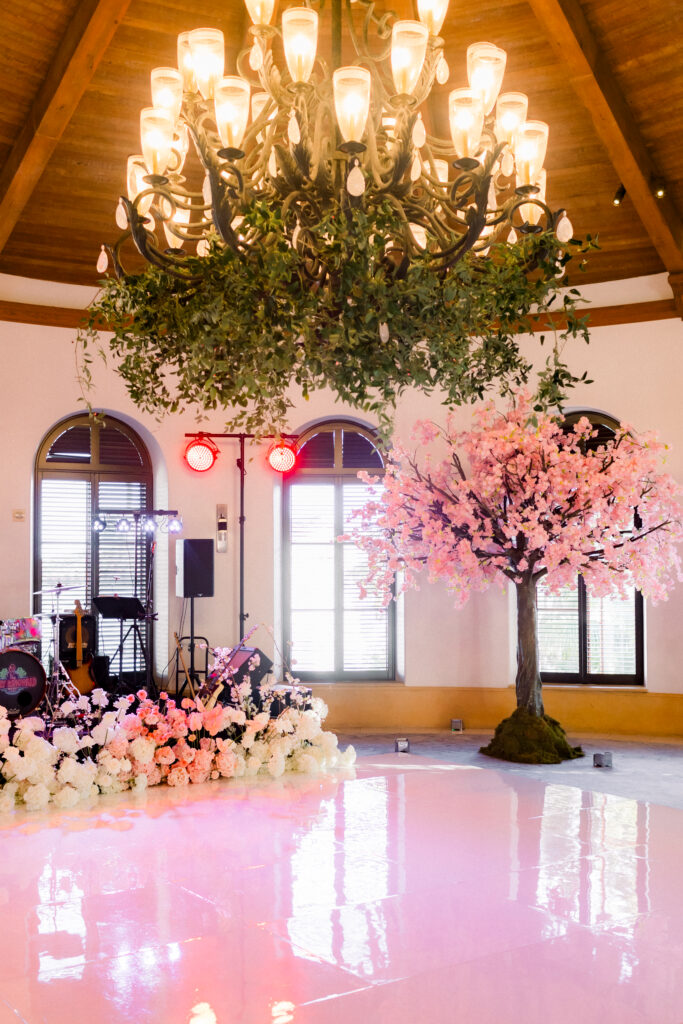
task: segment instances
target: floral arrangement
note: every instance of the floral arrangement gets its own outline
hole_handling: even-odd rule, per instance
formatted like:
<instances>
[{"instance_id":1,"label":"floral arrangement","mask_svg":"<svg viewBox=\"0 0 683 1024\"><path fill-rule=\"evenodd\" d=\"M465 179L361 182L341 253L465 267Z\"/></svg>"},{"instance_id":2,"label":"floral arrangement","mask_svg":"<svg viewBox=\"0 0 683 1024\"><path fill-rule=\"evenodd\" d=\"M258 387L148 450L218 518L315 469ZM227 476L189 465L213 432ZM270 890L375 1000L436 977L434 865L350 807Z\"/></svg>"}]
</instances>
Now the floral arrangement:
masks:
<instances>
[{"instance_id":1,"label":"floral arrangement","mask_svg":"<svg viewBox=\"0 0 683 1024\"><path fill-rule=\"evenodd\" d=\"M215 649L213 683L193 699L187 698L178 703L163 691L155 701L143 690L116 699L101 689L62 703L53 719L36 716L11 720L0 705L0 813L10 811L18 805L34 810L49 806L67 808L96 799L99 795L127 790L139 791L162 783L177 787L218 779L263 774L278 778L286 771L316 773L355 762L353 746L340 753L336 735L321 728L328 709L322 700L309 697L309 691L292 685L287 690L286 707L278 690L267 684L255 691L248 676L236 684L229 664L231 649ZM228 703L218 703L217 697L225 689Z\"/></svg>"}]
</instances>

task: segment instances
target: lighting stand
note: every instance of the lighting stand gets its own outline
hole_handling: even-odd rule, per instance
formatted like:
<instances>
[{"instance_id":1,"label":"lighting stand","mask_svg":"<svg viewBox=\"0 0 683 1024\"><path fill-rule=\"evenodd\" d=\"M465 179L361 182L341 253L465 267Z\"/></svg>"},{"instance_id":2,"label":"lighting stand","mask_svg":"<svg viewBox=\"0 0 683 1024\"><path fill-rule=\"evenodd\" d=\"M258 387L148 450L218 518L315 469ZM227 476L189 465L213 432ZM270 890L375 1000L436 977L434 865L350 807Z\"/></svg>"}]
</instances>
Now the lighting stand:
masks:
<instances>
[{"instance_id":1,"label":"lighting stand","mask_svg":"<svg viewBox=\"0 0 683 1024\"><path fill-rule=\"evenodd\" d=\"M245 581L244 577L245 565L245 480L246 476L245 441L257 437L264 439L272 439L277 436L282 438L295 439L298 435L289 434L271 435L258 435L243 432L231 433L188 432L184 435L189 438L234 439L239 440L239 456L235 462L240 472L239 505L239 634L240 638L244 636L246 631L245 627L249 613L244 611L245 597ZM193 614L193 605L191 605L191 622Z\"/></svg>"}]
</instances>

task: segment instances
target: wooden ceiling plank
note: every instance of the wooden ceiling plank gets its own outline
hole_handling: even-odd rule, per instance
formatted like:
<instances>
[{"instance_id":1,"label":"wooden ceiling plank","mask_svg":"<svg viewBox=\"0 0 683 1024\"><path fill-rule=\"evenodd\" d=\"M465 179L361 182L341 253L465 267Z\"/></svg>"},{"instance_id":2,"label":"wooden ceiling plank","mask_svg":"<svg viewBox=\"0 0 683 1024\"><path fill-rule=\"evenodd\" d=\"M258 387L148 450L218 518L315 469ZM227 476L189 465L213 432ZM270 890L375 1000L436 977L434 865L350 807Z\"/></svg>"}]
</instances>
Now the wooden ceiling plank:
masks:
<instances>
[{"instance_id":1,"label":"wooden ceiling plank","mask_svg":"<svg viewBox=\"0 0 683 1024\"><path fill-rule=\"evenodd\" d=\"M606 62L595 37L577 0L528 0L550 43L568 71L571 84L588 112L615 168L666 269L671 273L683 272L683 220L670 198L656 199L652 183L658 173L617 82Z\"/></svg>"},{"instance_id":2,"label":"wooden ceiling plank","mask_svg":"<svg viewBox=\"0 0 683 1024\"><path fill-rule=\"evenodd\" d=\"M34 190L57 144L73 115L131 0L82 0L64 35L20 134L0 175L0 251L4 246Z\"/></svg>"}]
</instances>

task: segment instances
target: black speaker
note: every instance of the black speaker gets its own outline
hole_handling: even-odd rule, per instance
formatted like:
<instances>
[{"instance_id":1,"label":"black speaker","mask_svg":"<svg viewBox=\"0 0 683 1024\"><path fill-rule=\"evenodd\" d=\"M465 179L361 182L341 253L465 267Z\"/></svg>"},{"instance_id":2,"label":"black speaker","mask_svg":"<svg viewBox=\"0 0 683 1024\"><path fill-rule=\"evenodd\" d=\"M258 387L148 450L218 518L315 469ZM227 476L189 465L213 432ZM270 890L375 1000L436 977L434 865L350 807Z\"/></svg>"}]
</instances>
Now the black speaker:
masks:
<instances>
[{"instance_id":1,"label":"black speaker","mask_svg":"<svg viewBox=\"0 0 683 1024\"><path fill-rule=\"evenodd\" d=\"M64 665L69 668L75 668L77 661L76 645L77 635L77 618L75 614L67 614L60 618L59 656ZM86 659L93 655L96 649L96 621L94 615L84 613L81 617L81 638L82 650L81 655L82 659Z\"/></svg>"},{"instance_id":2,"label":"black speaker","mask_svg":"<svg viewBox=\"0 0 683 1024\"><path fill-rule=\"evenodd\" d=\"M202 597L212 597L214 593L214 539L186 539L176 541L176 595L183 598Z\"/></svg>"}]
</instances>

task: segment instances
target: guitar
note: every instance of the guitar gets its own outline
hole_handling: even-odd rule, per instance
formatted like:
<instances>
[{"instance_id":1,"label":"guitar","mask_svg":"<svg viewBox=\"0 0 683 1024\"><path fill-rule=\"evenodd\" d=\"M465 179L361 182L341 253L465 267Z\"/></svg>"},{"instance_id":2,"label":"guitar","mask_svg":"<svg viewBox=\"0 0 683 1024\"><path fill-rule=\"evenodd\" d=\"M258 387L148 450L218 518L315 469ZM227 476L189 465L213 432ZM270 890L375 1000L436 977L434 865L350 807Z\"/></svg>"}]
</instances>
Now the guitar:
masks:
<instances>
[{"instance_id":1,"label":"guitar","mask_svg":"<svg viewBox=\"0 0 683 1024\"><path fill-rule=\"evenodd\" d=\"M82 618L84 614L80 601L76 599L74 611L76 618L76 668L67 668L68 675L76 688L83 696L90 693L96 685L96 681L93 670L93 657L90 653L87 658L83 659L83 639Z\"/></svg>"}]
</instances>

